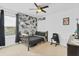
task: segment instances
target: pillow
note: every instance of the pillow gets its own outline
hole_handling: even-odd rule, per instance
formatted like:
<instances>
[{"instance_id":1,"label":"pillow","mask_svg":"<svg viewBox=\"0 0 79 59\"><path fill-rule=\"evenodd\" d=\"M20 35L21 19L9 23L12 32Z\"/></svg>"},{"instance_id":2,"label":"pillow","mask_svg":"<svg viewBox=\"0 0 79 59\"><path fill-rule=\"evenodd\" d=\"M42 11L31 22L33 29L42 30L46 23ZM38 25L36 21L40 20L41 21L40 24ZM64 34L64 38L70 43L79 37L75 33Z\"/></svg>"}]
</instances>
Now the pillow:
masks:
<instances>
[{"instance_id":1,"label":"pillow","mask_svg":"<svg viewBox=\"0 0 79 59\"><path fill-rule=\"evenodd\" d=\"M43 32L36 31L36 35L45 36L45 33Z\"/></svg>"}]
</instances>

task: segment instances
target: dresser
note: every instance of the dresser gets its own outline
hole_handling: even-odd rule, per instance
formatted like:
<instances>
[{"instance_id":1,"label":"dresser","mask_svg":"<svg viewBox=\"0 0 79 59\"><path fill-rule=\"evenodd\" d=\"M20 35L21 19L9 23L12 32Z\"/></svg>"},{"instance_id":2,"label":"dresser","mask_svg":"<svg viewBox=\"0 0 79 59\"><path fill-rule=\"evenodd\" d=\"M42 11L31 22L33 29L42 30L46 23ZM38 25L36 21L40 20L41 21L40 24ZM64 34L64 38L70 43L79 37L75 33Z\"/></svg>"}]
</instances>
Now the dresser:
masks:
<instances>
[{"instance_id":1,"label":"dresser","mask_svg":"<svg viewBox=\"0 0 79 59\"><path fill-rule=\"evenodd\" d=\"M67 44L67 56L79 56L79 39L75 39L75 36L70 36Z\"/></svg>"}]
</instances>

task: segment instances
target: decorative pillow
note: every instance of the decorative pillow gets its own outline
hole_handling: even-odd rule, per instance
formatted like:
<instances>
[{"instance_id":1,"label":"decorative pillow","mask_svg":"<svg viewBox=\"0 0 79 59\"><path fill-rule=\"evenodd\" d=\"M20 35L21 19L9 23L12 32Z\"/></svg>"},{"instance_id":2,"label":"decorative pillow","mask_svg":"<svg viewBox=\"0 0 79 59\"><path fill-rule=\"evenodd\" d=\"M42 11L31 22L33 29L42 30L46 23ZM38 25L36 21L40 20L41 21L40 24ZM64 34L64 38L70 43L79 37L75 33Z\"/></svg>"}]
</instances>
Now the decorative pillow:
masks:
<instances>
[{"instance_id":1,"label":"decorative pillow","mask_svg":"<svg viewBox=\"0 0 79 59\"><path fill-rule=\"evenodd\" d=\"M43 32L36 31L36 35L45 36L45 33Z\"/></svg>"}]
</instances>

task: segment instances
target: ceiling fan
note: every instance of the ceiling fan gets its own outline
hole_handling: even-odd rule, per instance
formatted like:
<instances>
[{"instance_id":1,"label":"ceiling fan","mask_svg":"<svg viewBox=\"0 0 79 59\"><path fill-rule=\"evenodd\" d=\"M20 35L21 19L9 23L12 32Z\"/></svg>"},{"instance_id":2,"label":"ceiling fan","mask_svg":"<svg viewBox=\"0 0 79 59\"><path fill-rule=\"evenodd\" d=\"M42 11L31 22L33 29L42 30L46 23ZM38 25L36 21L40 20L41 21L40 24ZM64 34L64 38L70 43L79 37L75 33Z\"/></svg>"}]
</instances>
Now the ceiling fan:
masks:
<instances>
[{"instance_id":1,"label":"ceiling fan","mask_svg":"<svg viewBox=\"0 0 79 59\"><path fill-rule=\"evenodd\" d=\"M37 3L34 3L34 5L35 5L37 9L34 10L36 10L36 14L37 13L43 12L45 13L47 12L43 9L50 7L49 6L45 6L37 5ZM32 8L31 10L33 10Z\"/></svg>"}]
</instances>

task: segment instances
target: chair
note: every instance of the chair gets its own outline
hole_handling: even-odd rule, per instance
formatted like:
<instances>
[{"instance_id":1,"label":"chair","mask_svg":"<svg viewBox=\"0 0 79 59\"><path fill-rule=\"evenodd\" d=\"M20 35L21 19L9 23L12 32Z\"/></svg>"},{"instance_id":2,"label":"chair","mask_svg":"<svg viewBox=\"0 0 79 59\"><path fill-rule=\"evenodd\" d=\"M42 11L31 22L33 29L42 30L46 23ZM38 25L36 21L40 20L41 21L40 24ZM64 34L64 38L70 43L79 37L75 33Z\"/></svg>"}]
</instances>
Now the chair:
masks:
<instances>
[{"instance_id":1,"label":"chair","mask_svg":"<svg viewBox=\"0 0 79 59\"><path fill-rule=\"evenodd\" d=\"M55 44L54 42L55 46L59 45L60 41L59 43L59 35L57 33L53 33L53 35L51 39L51 46L53 44L52 40L56 41L56 42Z\"/></svg>"}]
</instances>

